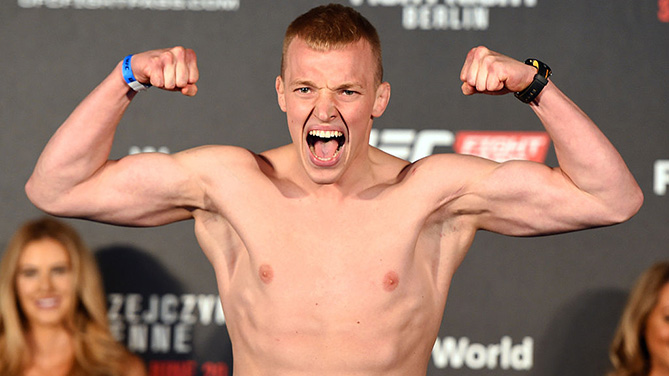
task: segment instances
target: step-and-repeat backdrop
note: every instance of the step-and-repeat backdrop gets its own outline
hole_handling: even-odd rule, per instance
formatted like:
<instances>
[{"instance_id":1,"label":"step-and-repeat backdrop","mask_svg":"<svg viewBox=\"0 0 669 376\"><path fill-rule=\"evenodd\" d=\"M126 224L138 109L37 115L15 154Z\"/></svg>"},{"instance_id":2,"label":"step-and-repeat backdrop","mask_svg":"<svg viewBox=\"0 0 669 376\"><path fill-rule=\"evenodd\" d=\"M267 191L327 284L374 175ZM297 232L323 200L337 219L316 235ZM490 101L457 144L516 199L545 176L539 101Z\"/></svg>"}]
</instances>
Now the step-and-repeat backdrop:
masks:
<instances>
[{"instance_id":1,"label":"step-and-repeat backdrop","mask_svg":"<svg viewBox=\"0 0 669 376\"><path fill-rule=\"evenodd\" d=\"M385 75L394 90L388 111L375 122L371 143L410 161L432 153L473 153L495 159L526 158L557 164L552 145L534 132L544 130L529 108L512 97L462 96L458 74L468 49L481 44L518 59L536 56L554 69L553 81L588 113L617 146L645 192L645 205L633 220L617 226L554 236L523 239L480 233L454 279L441 328L429 366L429 375L603 375L607 367L607 348L630 286L639 273L657 260L669 258L669 76L669 0L610 0L605 2L574 0L348 0L343 3L355 7L377 26L384 46ZM0 167L0 243L3 247L19 224L40 214L27 200L22 188L44 144L73 108L126 54L182 44L197 51L201 74L198 96L190 98L153 89L138 96L123 120L112 153L114 158L142 151L173 152L204 144L215 143L241 145L258 152L290 142L284 116L277 105L273 82L279 70L282 37L286 26L298 15L324 1L198 0L5 0L0 3ZM148 229L125 228L70 219L95 252L104 273L111 323L117 337L148 362L152 375L230 375L232 367L231 348L211 266L200 251L189 222Z\"/></svg>"}]
</instances>

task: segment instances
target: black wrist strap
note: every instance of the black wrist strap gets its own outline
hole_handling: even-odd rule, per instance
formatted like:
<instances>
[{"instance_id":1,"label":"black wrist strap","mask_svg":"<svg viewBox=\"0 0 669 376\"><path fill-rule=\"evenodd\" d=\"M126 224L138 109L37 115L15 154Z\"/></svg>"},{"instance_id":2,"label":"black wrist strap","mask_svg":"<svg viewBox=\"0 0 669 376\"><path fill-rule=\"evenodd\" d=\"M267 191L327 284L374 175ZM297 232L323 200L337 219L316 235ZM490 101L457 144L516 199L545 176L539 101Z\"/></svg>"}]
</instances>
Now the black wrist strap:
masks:
<instances>
[{"instance_id":1,"label":"black wrist strap","mask_svg":"<svg viewBox=\"0 0 669 376\"><path fill-rule=\"evenodd\" d=\"M530 65L536 68L537 72L532 83L527 88L522 91L515 93L516 98L525 103L529 103L533 101L547 84L548 80L552 73L552 71L548 65L536 59L529 58L525 62L525 64Z\"/></svg>"}]
</instances>

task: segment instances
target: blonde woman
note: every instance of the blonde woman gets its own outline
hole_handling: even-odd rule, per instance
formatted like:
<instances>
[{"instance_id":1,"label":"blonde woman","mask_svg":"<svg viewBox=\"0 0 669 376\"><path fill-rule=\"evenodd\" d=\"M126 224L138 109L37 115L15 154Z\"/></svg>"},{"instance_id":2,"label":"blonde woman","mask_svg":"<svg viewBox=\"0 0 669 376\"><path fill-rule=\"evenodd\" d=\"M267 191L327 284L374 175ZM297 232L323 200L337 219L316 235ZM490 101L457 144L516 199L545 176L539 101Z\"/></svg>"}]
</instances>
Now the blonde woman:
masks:
<instances>
[{"instance_id":1,"label":"blonde woman","mask_svg":"<svg viewBox=\"0 0 669 376\"><path fill-rule=\"evenodd\" d=\"M669 376L669 262L661 262L652 266L640 276L631 293L625 308L610 349L610 358L614 366L614 371L610 372L608 376Z\"/></svg>"},{"instance_id":2,"label":"blonde woman","mask_svg":"<svg viewBox=\"0 0 669 376\"><path fill-rule=\"evenodd\" d=\"M109 330L106 312L106 301L97 264L88 249L74 229L62 222L48 217L25 223L12 237L3 256L0 268L0 376L78 375L125 376L146 376L143 362L129 352L113 338Z\"/></svg>"}]
</instances>

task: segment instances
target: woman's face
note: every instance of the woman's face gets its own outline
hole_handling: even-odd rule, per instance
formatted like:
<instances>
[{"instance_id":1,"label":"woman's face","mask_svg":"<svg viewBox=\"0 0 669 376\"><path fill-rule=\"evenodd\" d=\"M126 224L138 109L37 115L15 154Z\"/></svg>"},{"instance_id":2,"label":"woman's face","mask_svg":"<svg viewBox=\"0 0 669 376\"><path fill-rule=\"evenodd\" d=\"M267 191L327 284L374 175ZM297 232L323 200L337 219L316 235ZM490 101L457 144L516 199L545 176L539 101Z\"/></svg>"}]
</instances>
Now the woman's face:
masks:
<instances>
[{"instance_id":1,"label":"woman's face","mask_svg":"<svg viewBox=\"0 0 669 376\"><path fill-rule=\"evenodd\" d=\"M651 369L655 371L663 370L669 372L669 282L660 291L657 304L650 313L646 324L645 337L651 361Z\"/></svg>"},{"instance_id":2,"label":"woman's face","mask_svg":"<svg viewBox=\"0 0 669 376\"><path fill-rule=\"evenodd\" d=\"M54 239L46 238L29 242L23 250L19 259L16 281L16 287L19 304L31 327L62 325L68 314L74 298L73 277L69 255L63 245Z\"/></svg>"}]
</instances>

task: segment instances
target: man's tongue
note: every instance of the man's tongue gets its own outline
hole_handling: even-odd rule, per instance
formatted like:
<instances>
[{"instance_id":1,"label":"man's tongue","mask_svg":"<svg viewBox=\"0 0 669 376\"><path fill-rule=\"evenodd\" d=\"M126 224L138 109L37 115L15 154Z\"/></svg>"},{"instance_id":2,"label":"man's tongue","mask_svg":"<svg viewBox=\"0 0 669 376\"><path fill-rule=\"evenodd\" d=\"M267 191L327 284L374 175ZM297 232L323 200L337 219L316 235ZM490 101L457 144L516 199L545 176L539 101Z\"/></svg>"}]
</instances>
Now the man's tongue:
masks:
<instances>
[{"instance_id":1,"label":"man's tongue","mask_svg":"<svg viewBox=\"0 0 669 376\"><path fill-rule=\"evenodd\" d=\"M314 147L314 151L316 156L322 159L329 159L333 157L338 147L338 142L334 139L328 140L330 141L325 141L319 140L315 142Z\"/></svg>"}]
</instances>

